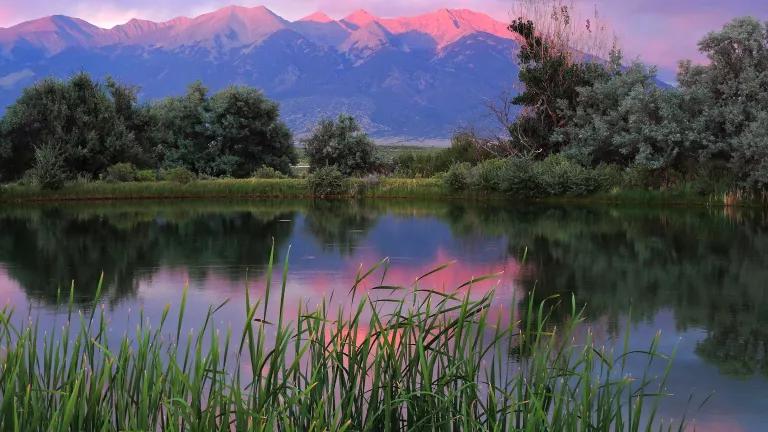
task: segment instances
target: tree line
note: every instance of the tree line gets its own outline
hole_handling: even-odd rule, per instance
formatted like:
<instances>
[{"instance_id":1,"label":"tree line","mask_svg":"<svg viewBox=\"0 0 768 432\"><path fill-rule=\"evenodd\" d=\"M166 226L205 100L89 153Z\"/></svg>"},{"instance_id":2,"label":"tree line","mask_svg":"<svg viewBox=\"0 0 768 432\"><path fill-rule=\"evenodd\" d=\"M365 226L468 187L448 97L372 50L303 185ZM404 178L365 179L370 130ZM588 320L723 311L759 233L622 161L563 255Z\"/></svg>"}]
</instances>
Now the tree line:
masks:
<instances>
[{"instance_id":1,"label":"tree line","mask_svg":"<svg viewBox=\"0 0 768 432\"><path fill-rule=\"evenodd\" d=\"M74 178L97 179L115 164L126 163L147 169L183 168L197 175L246 177L262 166L285 172L298 160L291 132L280 118L278 106L257 90L245 87L231 87L211 95L200 83L193 83L183 96L166 98L151 104L138 102L138 88L123 85L110 78L103 83L95 80L86 73L79 73L66 80L49 78L25 89L20 98L8 108L0 123L0 181L14 181L30 175L40 183L52 185Z\"/></svg>"},{"instance_id":2,"label":"tree line","mask_svg":"<svg viewBox=\"0 0 768 432\"><path fill-rule=\"evenodd\" d=\"M562 154L588 168L608 164L645 170L650 177L671 181L699 176L726 179L739 188L762 190L768 189L768 24L749 17L734 19L719 31L711 32L699 42L699 48L709 61L700 65L687 61L680 61L676 86L665 86L656 79L656 69L637 62L625 67L620 49L614 48L606 61L588 57L560 45L537 32L537 23L525 18L515 19L508 28L522 37L523 42L519 55L523 91L511 101L522 109L522 113L506 126L508 135L499 148L507 155L542 160L554 154ZM553 13L567 16L568 8L560 8ZM567 17L560 16L560 22L567 22Z\"/></svg>"}]
</instances>

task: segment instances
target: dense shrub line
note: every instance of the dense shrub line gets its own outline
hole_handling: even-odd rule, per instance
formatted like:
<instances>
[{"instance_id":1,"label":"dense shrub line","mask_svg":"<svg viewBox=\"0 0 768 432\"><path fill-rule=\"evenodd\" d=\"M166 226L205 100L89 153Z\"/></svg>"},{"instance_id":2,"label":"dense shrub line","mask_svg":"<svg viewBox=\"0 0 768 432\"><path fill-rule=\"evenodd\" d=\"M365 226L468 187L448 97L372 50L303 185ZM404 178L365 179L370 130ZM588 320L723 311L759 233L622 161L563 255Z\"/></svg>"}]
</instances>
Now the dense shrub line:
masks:
<instances>
[{"instance_id":1,"label":"dense shrub line","mask_svg":"<svg viewBox=\"0 0 768 432\"><path fill-rule=\"evenodd\" d=\"M602 166L594 169L586 168L562 155L553 155L542 161L523 158L491 159L474 166L466 162L453 165L443 178L445 186L450 190L456 192L468 191L493 192L503 193L522 198L528 198L558 196L582 196L608 190L623 184L623 174L616 166Z\"/></svg>"},{"instance_id":2,"label":"dense shrub line","mask_svg":"<svg viewBox=\"0 0 768 432\"><path fill-rule=\"evenodd\" d=\"M152 178L141 170L167 170L170 176L182 181L191 181L192 176L207 176L244 178L265 167L287 174L297 158L291 132L280 119L278 106L255 89L242 87L231 87L212 95L199 83L192 84L184 96L167 98L152 104L140 104L137 98L137 89L120 84L111 79L102 84L84 73L78 73L68 80L46 79L26 89L18 100L10 106L0 122L0 182L21 180L51 189L60 188L66 181L103 179L109 181L124 181L147 180Z\"/></svg>"},{"instance_id":3,"label":"dense shrub line","mask_svg":"<svg viewBox=\"0 0 768 432\"><path fill-rule=\"evenodd\" d=\"M732 188L762 192L768 188L768 36L768 24L748 17L736 19L718 31L710 33L699 42L699 50L710 59L708 64L695 65L688 61L681 62L675 87L663 86L657 81L655 69L639 63L623 66L621 50L614 48L609 62L595 62L590 59L579 59L571 50L559 48L557 42L542 38L536 30L536 23L523 19L515 20L510 28L525 39L519 56L522 67L520 78L526 89L512 101L521 107L523 114L508 126L508 138L502 147L513 155L522 155L541 160L553 154L564 154L587 167L609 164L652 172L655 178L683 180L702 177L702 172L717 167L717 177L730 178Z\"/></svg>"}]
</instances>

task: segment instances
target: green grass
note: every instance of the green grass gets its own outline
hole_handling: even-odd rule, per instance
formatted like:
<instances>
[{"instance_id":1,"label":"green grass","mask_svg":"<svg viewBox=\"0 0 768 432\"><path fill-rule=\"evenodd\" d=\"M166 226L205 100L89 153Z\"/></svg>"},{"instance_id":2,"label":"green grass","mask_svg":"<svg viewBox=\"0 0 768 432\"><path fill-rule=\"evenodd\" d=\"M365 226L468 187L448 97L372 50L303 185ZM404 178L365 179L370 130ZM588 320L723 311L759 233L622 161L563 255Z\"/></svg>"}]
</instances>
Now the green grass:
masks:
<instances>
[{"instance_id":1,"label":"green grass","mask_svg":"<svg viewBox=\"0 0 768 432\"><path fill-rule=\"evenodd\" d=\"M658 352L658 337L651 340L646 351L615 353L596 344L588 331L583 342L574 343L576 331L583 327L582 313L570 302L570 319L558 326L550 320L551 302L522 308L523 321L491 317L492 293L475 300L462 290L434 291L418 284L407 288L382 286L371 291L390 293L386 300L378 301L351 287L350 296L359 298L351 310L333 312L324 301L314 310L299 309L295 322L290 320L284 300L288 270L286 258L280 289L270 290L272 276L266 278L265 298L246 297L242 309L246 324L236 331L216 328L214 316L222 307L212 307L195 332L184 337L186 289L173 313L169 304L158 323L141 319L134 335L111 341L108 337L109 316L97 304L87 312L75 312L70 305L66 326L59 333L45 334L34 321L23 318L18 326L10 308L0 311L0 345L3 349L0 365L0 429L20 431L181 431L389 431L412 430L513 431L642 431L664 428L656 412L663 397L671 359ZM660 378L643 375L632 378L624 367L631 355L668 365ZM361 282L386 265L384 261L356 279Z\"/></svg>"},{"instance_id":2,"label":"green grass","mask_svg":"<svg viewBox=\"0 0 768 432\"><path fill-rule=\"evenodd\" d=\"M0 203L114 200L222 199L301 199L312 198L306 179L217 179L196 181L186 184L165 181L147 182L112 183L108 182L71 183L56 191L43 190L35 186L15 184L0 185ZM595 204L661 206L698 206L719 207L723 206L764 207L768 201L768 197L747 197L721 193L705 195L683 188L664 190L621 189L584 196L567 196L521 199L499 193L474 190L463 192L451 192L439 178L404 178L384 177L373 181L357 178L347 179L347 192L343 198L372 198L441 199L499 200L512 203L543 202L557 204Z\"/></svg>"},{"instance_id":3,"label":"green grass","mask_svg":"<svg viewBox=\"0 0 768 432\"><path fill-rule=\"evenodd\" d=\"M12 185L0 186L0 202L58 201L155 199L216 198L248 199L253 198L307 198L311 196L306 179L218 179L216 180L200 180L185 184L164 181L156 182L142 182L112 183L108 182L72 183L66 185L60 190L43 190L36 186L20 185ZM364 197L398 198L407 197L445 197L449 195L438 179L406 179L384 178L371 184L364 179L347 179L347 196Z\"/></svg>"}]
</instances>

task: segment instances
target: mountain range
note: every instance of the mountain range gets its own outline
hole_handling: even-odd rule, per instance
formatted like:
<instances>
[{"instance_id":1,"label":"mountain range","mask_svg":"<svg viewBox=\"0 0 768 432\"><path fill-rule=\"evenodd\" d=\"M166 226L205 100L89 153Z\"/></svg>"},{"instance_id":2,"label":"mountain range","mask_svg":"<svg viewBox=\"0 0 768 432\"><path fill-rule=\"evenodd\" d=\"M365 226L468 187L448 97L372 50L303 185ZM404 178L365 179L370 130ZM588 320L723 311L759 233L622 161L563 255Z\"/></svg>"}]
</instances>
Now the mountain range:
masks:
<instances>
[{"instance_id":1,"label":"mountain range","mask_svg":"<svg viewBox=\"0 0 768 432\"><path fill-rule=\"evenodd\" d=\"M25 87L46 76L65 77L82 70L98 77L111 76L122 82L138 86L143 101L183 93L187 85L199 79L213 91L232 85L258 86L268 96L280 102L284 119L297 134L307 133L319 118L344 113L355 115L375 137L447 138L456 127L488 125L486 102L516 87L518 70L515 57L519 47L518 36L508 31L506 24L477 11L444 9L419 16L398 18L379 18L361 9L337 21L321 11L291 23L264 7L229 6L194 18L181 17L162 22L135 19L107 30L80 19L55 15L0 29L0 110L12 103Z\"/></svg>"}]
</instances>

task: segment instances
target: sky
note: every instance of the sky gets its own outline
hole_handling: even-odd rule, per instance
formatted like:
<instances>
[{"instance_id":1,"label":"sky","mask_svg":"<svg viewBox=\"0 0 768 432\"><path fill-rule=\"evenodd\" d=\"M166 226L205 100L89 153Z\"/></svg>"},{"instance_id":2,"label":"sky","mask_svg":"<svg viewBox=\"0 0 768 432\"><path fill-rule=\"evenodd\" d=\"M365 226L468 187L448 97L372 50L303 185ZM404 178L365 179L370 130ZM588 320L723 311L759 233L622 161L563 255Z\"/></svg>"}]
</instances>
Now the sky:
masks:
<instances>
[{"instance_id":1,"label":"sky","mask_svg":"<svg viewBox=\"0 0 768 432\"><path fill-rule=\"evenodd\" d=\"M164 20L179 16L195 16L233 3L246 6L264 5L285 18L295 20L319 10L324 11L333 17L339 18L357 9L363 8L376 15L387 17L409 15L432 11L441 8L467 8L487 13L501 20L509 20L517 5L514 0L0 0L0 27L7 27L22 21L55 14L60 14L78 17L103 27L111 27L134 18ZM702 61L696 47L697 41L709 31L717 29L734 17L750 14L768 22L768 0L575 0L577 4L590 11L595 7L611 24L628 58L637 58L658 66L669 73L675 69L678 60L685 58Z\"/></svg>"}]
</instances>

